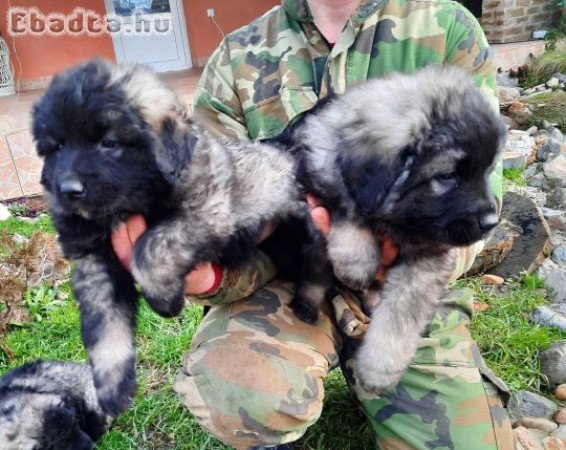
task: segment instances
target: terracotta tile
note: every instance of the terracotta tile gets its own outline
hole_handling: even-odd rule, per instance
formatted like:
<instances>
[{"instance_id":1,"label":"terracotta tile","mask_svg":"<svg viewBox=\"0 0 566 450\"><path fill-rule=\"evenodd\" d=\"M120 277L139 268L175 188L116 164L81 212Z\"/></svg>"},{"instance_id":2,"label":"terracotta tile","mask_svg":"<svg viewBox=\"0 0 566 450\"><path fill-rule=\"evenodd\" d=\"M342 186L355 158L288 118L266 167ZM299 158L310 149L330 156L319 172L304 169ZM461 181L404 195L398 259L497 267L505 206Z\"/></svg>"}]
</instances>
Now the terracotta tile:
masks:
<instances>
[{"instance_id":1,"label":"terracotta tile","mask_svg":"<svg viewBox=\"0 0 566 450\"><path fill-rule=\"evenodd\" d=\"M36 156L34 144L29 130L12 134L7 136L8 145L14 161L23 190L25 195L31 195L41 193L41 187L39 182L41 174L42 162L40 158Z\"/></svg>"},{"instance_id":2,"label":"terracotta tile","mask_svg":"<svg viewBox=\"0 0 566 450\"><path fill-rule=\"evenodd\" d=\"M22 196L23 193L19 185L15 167L10 156L10 155L6 141L4 137L0 137L0 200L6 200Z\"/></svg>"},{"instance_id":3,"label":"terracotta tile","mask_svg":"<svg viewBox=\"0 0 566 450\"><path fill-rule=\"evenodd\" d=\"M35 148L31 134L29 130L25 130L19 132L13 133L6 136L12 157L16 160L21 157L35 154Z\"/></svg>"}]
</instances>

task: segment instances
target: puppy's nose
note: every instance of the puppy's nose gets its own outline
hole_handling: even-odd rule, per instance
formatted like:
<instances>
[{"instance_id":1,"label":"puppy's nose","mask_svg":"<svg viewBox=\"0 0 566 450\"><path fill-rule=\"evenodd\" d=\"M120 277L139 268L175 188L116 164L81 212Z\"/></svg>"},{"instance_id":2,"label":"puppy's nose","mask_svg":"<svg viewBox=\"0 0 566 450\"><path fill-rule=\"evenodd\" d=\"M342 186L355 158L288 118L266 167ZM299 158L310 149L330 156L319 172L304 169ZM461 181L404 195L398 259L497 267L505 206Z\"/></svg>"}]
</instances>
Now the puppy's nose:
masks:
<instances>
[{"instance_id":1,"label":"puppy's nose","mask_svg":"<svg viewBox=\"0 0 566 450\"><path fill-rule=\"evenodd\" d=\"M85 190L83 184L79 180L75 179L67 179L61 182L60 187L61 193L69 199L74 200L82 198L85 194Z\"/></svg>"},{"instance_id":2,"label":"puppy's nose","mask_svg":"<svg viewBox=\"0 0 566 450\"><path fill-rule=\"evenodd\" d=\"M481 216L479 220L479 224L481 229L486 231L491 229L496 226L499 222L499 219L496 213L489 213L482 216Z\"/></svg>"}]
</instances>

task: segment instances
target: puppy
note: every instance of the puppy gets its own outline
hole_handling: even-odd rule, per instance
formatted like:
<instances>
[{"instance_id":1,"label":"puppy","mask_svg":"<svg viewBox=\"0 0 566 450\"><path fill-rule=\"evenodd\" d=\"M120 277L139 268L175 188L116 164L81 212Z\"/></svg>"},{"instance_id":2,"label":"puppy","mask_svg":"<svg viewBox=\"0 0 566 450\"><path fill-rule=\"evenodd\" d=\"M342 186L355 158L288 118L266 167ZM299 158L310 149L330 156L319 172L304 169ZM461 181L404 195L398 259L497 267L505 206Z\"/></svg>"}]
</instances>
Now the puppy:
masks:
<instances>
[{"instance_id":1,"label":"puppy","mask_svg":"<svg viewBox=\"0 0 566 450\"><path fill-rule=\"evenodd\" d=\"M34 110L33 131L38 153L44 160L42 182L64 254L75 262L73 288L80 307L82 336L93 370L94 382L102 409L115 417L129 406L135 387L135 355L133 343L137 298L134 279L140 284L145 298L156 312L167 317L177 315L184 306L184 276L201 262L210 261L229 268L241 264L251 252L261 228L267 222L306 217L308 209L299 192L294 158L287 152L267 144L221 140L189 121L174 94L161 83L155 74L140 68L113 66L101 60L94 60L56 76ZM116 258L109 238L114 226L136 212L147 217L148 229L135 245L130 274ZM314 284L320 284L329 273L318 267L312 271ZM318 252L324 252L324 246L318 245ZM314 251L313 257L324 258Z\"/></svg>"},{"instance_id":2,"label":"puppy","mask_svg":"<svg viewBox=\"0 0 566 450\"><path fill-rule=\"evenodd\" d=\"M369 390L379 392L395 384L413 357L417 341L434 314L438 299L443 293L454 267L453 248L471 244L483 238L498 222L495 200L488 187L488 177L494 168L506 131L500 119L468 75L454 67L430 66L413 75L394 74L353 88L344 95L329 99L293 130L290 141L295 143L300 160L300 179L307 191L317 196L330 213L332 226L327 244L328 255L337 279L355 290L365 290L365 304L372 313L372 323L357 355L355 367L359 381ZM399 247L399 254L380 293L370 288L379 262L378 237L386 232ZM308 322L316 321L318 304L304 296L296 298L293 305L299 316Z\"/></svg>"},{"instance_id":3,"label":"puppy","mask_svg":"<svg viewBox=\"0 0 566 450\"><path fill-rule=\"evenodd\" d=\"M84 364L54 361L50 362L38 360L24 365L9 372L0 379L0 447L4 450L89 450L94 448L94 444L107 430L113 418L103 413L98 403L92 377L92 372L88 364Z\"/></svg>"}]
</instances>

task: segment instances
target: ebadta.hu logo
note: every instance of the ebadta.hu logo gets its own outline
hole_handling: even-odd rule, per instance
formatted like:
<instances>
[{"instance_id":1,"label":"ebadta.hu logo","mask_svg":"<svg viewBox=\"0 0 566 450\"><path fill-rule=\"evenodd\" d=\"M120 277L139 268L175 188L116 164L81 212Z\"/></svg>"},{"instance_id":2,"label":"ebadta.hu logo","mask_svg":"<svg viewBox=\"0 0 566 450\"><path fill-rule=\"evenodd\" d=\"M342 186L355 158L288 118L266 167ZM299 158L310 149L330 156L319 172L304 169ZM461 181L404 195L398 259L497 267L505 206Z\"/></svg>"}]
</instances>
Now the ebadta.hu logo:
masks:
<instances>
[{"instance_id":1,"label":"ebadta.hu logo","mask_svg":"<svg viewBox=\"0 0 566 450\"><path fill-rule=\"evenodd\" d=\"M102 14L95 11L77 7L69 15L58 12L43 13L38 7L12 7L8 9L6 19L8 34L14 37L28 35L35 36L84 35L117 34L167 34L172 31L171 14L168 1L126 0L114 0L114 13Z\"/></svg>"}]
</instances>

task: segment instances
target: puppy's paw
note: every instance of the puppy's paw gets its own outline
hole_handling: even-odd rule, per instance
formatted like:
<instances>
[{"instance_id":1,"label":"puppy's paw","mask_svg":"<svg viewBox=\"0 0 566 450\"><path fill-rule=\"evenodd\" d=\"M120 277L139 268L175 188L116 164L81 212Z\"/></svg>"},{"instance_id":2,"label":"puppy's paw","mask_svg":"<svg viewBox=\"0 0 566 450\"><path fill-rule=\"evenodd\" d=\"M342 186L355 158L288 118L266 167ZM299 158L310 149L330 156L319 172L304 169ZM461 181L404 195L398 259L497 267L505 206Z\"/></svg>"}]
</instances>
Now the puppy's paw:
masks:
<instances>
[{"instance_id":1,"label":"puppy's paw","mask_svg":"<svg viewBox=\"0 0 566 450\"><path fill-rule=\"evenodd\" d=\"M391 356L368 350L362 345L355 359L355 371L356 379L366 391L376 394L382 394L397 384L402 374L406 368L404 364L395 364Z\"/></svg>"},{"instance_id":2,"label":"puppy's paw","mask_svg":"<svg viewBox=\"0 0 566 450\"><path fill-rule=\"evenodd\" d=\"M379 261L379 251L377 242L370 231L353 224L343 223L332 227L327 243L328 257L333 267L335 276L343 283L354 290L362 290L368 287L374 279Z\"/></svg>"},{"instance_id":3,"label":"puppy's paw","mask_svg":"<svg viewBox=\"0 0 566 450\"><path fill-rule=\"evenodd\" d=\"M136 389L135 373L127 376L115 385L110 385L107 380L98 380L98 377L94 377L97 396L100 407L104 413L112 417L117 417L129 408L132 404Z\"/></svg>"},{"instance_id":4,"label":"puppy's paw","mask_svg":"<svg viewBox=\"0 0 566 450\"><path fill-rule=\"evenodd\" d=\"M153 267L147 264L140 251L135 251L132 261L132 274L141 287L144 297L155 312L164 317L173 317L179 314L182 310L184 306L184 278L180 276L176 278L172 267L165 268Z\"/></svg>"},{"instance_id":5,"label":"puppy's paw","mask_svg":"<svg viewBox=\"0 0 566 450\"><path fill-rule=\"evenodd\" d=\"M309 324L313 324L317 322L319 313L318 309L313 305L309 302L302 299L298 296L295 296L289 305L293 311L296 316L302 321Z\"/></svg>"},{"instance_id":6,"label":"puppy's paw","mask_svg":"<svg viewBox=\"0 0 566 450\"><path fill-rule=\"evenodd\" d=\"M370 286L374 279L377 268L372 265L370 266L356 265L351 263L347 265L343 263L333 262L334 272L335 276L343 283L350 288L354 290L361 291Z\"/></svg>"}]
</instances>

